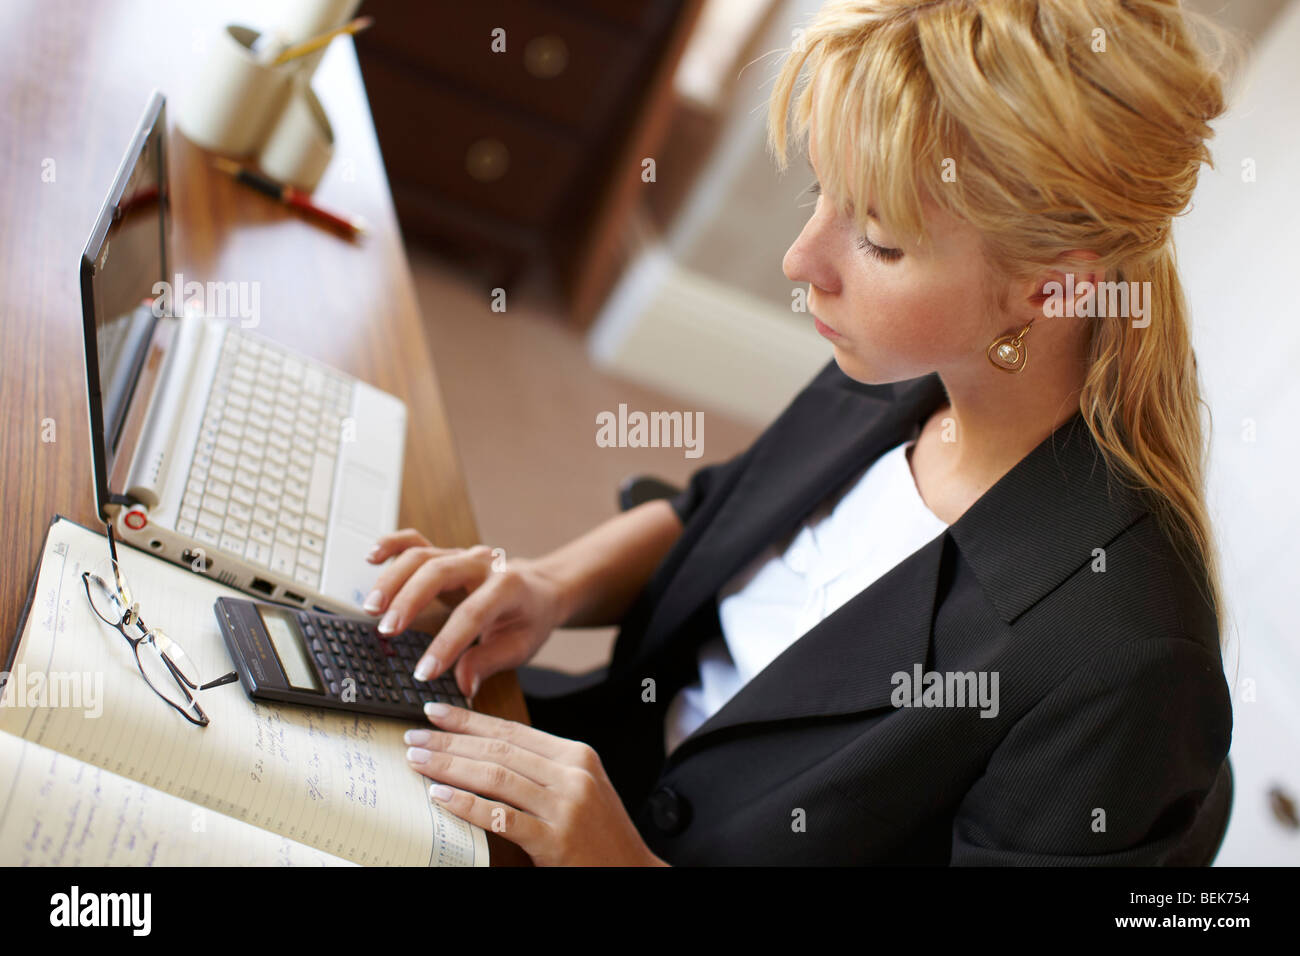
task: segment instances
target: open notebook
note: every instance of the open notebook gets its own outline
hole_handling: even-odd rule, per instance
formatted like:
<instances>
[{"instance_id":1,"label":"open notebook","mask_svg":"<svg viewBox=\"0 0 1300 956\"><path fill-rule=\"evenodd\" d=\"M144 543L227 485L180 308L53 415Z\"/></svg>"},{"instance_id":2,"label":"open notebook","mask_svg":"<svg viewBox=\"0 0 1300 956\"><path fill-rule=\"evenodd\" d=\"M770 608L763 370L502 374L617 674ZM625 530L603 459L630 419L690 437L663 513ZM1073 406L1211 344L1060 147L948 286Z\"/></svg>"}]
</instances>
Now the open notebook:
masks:
<instances>
[{"instance_id":1,"label":"open notebook","mask_svg":"<svg viewBox=\"0 0 1300 956\"><path fill-rule=\"evenodd\" d=\"M59 516L52 522L0 705L0 865L237 865L487 865L488 853L485 831L454 816L429 799L426 779L408 768L402 721L251 701L237 682L203 691L199 698L212 723L194 726L156 696L142 679L128 643L89 609L80 575L109 555L105 537ZM215 581L119 544L119 559L146 621L175 638L195 662L204 680L234 669L212 610L217 596L243 596Z\"/></svg>"}]
</instances>

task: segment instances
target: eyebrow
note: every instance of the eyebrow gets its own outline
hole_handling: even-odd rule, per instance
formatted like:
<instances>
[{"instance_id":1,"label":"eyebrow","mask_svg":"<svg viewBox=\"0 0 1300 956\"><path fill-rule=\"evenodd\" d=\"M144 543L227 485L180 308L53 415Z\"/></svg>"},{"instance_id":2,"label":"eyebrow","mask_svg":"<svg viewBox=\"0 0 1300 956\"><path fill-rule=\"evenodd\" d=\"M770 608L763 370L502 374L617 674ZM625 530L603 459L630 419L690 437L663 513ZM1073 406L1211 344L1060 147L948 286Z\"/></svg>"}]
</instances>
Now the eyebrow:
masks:
<instances>
[{"instance_id":1,"label":"eyebrow","mask_svg":"<svg viewBox=\"0 0 1300 956\"><path fill-rule=\"evenodd\" d=\"M868 206L867 213L868 218L875 220L879 222L879 218L874 207ZM821 187L819 178L815 178L813 185L815 185L819 192ZM851 201L848 204L850 213L852 211L853 205Z\"/></svg>"},{"instance_id":2,"label":"eyebrow","mask_svg":"<svg viewBox=\"0 0 1300 956\"><path fill-rule=\"evenodd\" d=\"M810 149L805 152L805 160L810 170L814 175L814 183L820 192L820 178L812 164ZM867 210L867 214L868 218L878 221L880 221L874 208L869 206ZM850 201L849 206L850 213L852 210L852 204Z\"/></svg>"}]
</instances>

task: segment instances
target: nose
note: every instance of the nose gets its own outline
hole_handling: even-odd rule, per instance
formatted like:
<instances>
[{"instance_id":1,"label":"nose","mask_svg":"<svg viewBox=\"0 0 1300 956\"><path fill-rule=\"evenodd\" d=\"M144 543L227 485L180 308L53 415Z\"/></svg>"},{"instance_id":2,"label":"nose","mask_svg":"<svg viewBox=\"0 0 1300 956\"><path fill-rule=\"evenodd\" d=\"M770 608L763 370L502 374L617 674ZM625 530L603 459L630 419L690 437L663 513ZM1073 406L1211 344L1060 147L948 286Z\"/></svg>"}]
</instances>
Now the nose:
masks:
<instances>
[{"instance_id":1,"label":"nose","mask_svg":"<svg viewBox=\"0 0 1300 956\"><path fill-rule=\"evenodd\" d=\"M806 282L831 294L837 292L838 280L828 252L827 238L822 215L819 211L812 216L787 251L783 259L783 272L791 282Z\"/></svg>"}]
</instances>

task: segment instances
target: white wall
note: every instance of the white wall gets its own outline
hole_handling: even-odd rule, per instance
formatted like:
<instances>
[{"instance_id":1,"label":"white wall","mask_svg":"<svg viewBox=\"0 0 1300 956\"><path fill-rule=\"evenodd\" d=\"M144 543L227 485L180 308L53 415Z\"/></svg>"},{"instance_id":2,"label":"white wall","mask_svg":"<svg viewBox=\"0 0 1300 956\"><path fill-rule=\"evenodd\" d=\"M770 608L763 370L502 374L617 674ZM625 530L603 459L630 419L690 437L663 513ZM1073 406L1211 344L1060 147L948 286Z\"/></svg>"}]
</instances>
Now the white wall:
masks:
<instances>
[{"instance_id":1,"label":"white wall","mask_svg":"<svg viewBox=\"0 0 1300 956\"><path fill-rule=\"evenodd\" d=\"M1295 413L1300 403L1300 313L1295 286L1300 256L1300 115L1295 97L1300 81L1300 4L1289 4L1263 40L1229 115L1218 121L1212 147L1217 169L1203 169L1191 212L1175 224L1180 270L1192 309L1195 347L1213 423L1209 501L1221 545L1231 640L1224 664L1242 682L1234 695L1234 738L1231 754L1237 785L1233 817L1218 862L1223 865L1300 864L1300 833L1280 826L1269 813L1267 791L1278 784L1300 805L1300 638L1295 599L1300 583L1300 451ZM1242 181L1244 161L1254 162L1256 181Z\"/></svg>"},{"instance_id":2,"label":"white wall","mask_svg":"<svg viewBox=\"0 0 1300 956\"><path fill-rule=\"evenodd\" d=\"M782 273L783 254L802 228L811 210L799 207L799 194L813 179L797 156L783 178L765 153L766 103L781 56L788 51L793 29L820 7L822 0L785 0L737 67L733 90L715 147L666 235L639 254L601 310L589 338L589 351L595 365L681 398L699 408L716 410L759 427L768 424L831 357L832 349L814 330L810 316L791 309L791 284Z\"/></svg>"}]
</instances>

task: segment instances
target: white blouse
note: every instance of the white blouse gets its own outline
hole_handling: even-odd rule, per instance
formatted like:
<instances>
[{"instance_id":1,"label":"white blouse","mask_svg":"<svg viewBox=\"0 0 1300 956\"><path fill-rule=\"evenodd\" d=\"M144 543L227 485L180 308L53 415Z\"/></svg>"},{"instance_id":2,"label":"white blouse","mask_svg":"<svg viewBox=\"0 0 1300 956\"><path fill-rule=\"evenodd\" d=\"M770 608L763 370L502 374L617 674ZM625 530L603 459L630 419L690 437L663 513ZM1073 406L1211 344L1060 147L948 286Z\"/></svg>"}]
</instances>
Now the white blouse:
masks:
<instances>
[{"instance_id":1,"label":"white blouse","mask_svg":"<svg viewBox=\"0 0 1300 956\"><path fill-rule=\"evenodd\" d=\"M918 491L906 455L914 441L907 441L882 455L837 497L827 499L786 542L773 543L726 583L718 594L718 612L723 634L704 643L698 653L699 679L681 690L670 703L665 720L665 753L669 753L727 703L740 689L806 632L949 527L926 506Z\"/></svg>"}]
</instances>

